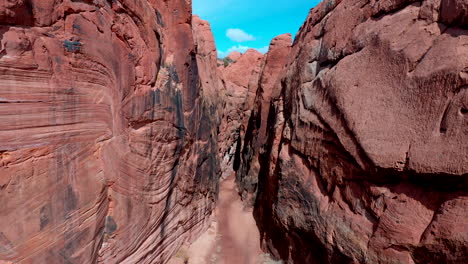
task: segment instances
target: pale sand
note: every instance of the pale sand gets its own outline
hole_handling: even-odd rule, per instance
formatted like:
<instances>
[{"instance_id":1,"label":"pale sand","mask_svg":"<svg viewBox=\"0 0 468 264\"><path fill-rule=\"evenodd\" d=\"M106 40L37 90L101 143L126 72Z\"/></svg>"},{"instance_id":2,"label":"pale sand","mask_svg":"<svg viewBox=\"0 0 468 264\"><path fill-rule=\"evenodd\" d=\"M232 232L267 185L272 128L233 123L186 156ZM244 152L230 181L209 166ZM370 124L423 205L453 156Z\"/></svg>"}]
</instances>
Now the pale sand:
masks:
<instances>
[{"instance_id":1,"label":"pale sand","mask_svg":"<svg viewBox=\"0 0 468 264\"><path fill-rule=\"evenodd\" d=\"M169 264L183 264L184 262L190 264L243 264L276 263L271 261L268 255L263 253L260 248L260 235L251 211L245 208L237 191L235 180L235 176L233 174L225 180L221 182L218 204L214 214L214 218L208 230L199 238L194 243L187 247L183 247Z\"/></svg>"}]
</instances>

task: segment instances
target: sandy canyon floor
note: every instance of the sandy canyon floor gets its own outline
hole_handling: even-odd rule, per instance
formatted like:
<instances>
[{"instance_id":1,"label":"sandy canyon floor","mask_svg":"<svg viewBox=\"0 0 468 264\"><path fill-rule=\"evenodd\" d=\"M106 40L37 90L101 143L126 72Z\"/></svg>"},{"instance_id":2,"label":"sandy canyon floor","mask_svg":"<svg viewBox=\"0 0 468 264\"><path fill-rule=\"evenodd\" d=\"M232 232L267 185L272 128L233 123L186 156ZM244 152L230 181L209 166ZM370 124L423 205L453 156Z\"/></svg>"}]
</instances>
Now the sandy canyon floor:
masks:
<instances>
[{"instance_id":1,"label":"sandy canyon floor","mask_svg":"<svg viewBox=\"0 0 468 264\"><path fill-rule=\"evenodd\" d=\"M235 182L235 176L232 175L220 183L220 189L218 205L214 213L213 220L208 230L203 234L193 244L182 247L169 263L170 264L270 264L282 263L273 261L268 254L263 253L260 248L260 236L251 209L246 208L242 202L237 190Z\"/></svg>"}]
</instances>

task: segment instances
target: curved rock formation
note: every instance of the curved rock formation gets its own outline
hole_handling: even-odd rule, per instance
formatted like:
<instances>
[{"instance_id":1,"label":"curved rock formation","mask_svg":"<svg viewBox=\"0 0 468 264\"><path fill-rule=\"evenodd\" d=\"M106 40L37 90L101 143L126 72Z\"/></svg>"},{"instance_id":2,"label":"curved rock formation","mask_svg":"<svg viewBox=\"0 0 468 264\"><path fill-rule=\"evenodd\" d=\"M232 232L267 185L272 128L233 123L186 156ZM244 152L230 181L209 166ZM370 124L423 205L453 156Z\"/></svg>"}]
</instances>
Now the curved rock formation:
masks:
<instances>
[{"instance_id":1,"label":"curved rock formation","mask_svg":"<svg viewBox=\"0 0 468 264\"><path fill-rule=\"evenodd\" d=\"M256 122L267 120L266 154L260 156L259 180L254 213L262 235L264 248L290 263L466 263L468 259L468 166L468 130L467 115L468 55L467 6L460 1L445 0L437 1L384 0L378 1L348 0L334 1L328 0L313 9L294 42L284 78L280 81L281 94L273 97L268 116L263 112ZM255 160L244 159L245 166L255 166ZM263 134L256 132L257 141L262 142ZM238 178L250 177L242 173ZM263 101L257 97L257 106Z\"/></svg>"},{"instance_id":2,"label":"curved rock formation","mask_svg":"<svg viewBox=\"0 0 468 264\"><path fill-rule=\"evenodd\" d=\"M217 102L207 99L217 81L210 83L209 64L201 58L203 52L209 52L200 39L194 39L198 46L195 50L191 24L191 7L188 1L126 1L75 1L12 0L0 3L0 116L2 123L0 130L0 260L22 263L165 263L182 242L195 238L207 225L217 195L219 171L217 155Z\"/></svg>"},{"instance_id":3,"label":"curved rock formation","mask_svg":"<svg viewBox=\"0 0 468 264\"><path fill-rule=\"evenodd\" d=\"M236 51L235 51L231 53L226 57L234 61L236 61L243 55L240 52Z\"/></svg>"}]
</instances>

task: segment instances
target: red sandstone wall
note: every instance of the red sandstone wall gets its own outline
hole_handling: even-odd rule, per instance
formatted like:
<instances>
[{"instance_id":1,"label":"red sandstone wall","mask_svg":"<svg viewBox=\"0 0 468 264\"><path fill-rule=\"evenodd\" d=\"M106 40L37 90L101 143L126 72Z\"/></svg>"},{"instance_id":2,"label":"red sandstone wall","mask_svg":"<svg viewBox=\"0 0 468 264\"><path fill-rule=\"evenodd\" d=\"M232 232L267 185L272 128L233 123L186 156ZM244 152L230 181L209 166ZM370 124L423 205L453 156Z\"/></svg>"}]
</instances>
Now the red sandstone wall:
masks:
<instances>
[{"instance_id":1,"label":"red sandstone wall","mask_svg":"<svg viewBox=\"0 0 468 264\"><path fill-rule=\"evenodd\" d=\"M393 0L370 1L352 0L326 0L311 11L307 20L296 37L283 77L279 82L281 94L272 96L272 103L267 114L258 107L262 99L257 98L257 111L263 113L254 120L258 127L267 122L266 149L258 156L244 155L244 167L254 167L257 160L260 164L254 213L262 235L263 247L289 263L466 263L468 259L468 182L467 85L468 53L467 8L466 1L438 0L417 1ZM262 141L262 134L252 130L254 140ZM248 175L238 171L238 179L249 179Z\"/></svg>"},{"instance_id":2,"label":"red sandstone wall","mask_svg":"<svg viewBox=\"0 0 468 264\"><path fill-rule=\"evenodd\" d=\"M219 168L216 153L217 112L215 103L206 99L207 84L201 89L199 68L206 68L197 58L192 32L190 3L186 1L72 1L14 0L0 3L0 259L16 263L163 263L175 252L180 244L197 236L207 224L217 195Z\"/></svg>"}]
</instances>

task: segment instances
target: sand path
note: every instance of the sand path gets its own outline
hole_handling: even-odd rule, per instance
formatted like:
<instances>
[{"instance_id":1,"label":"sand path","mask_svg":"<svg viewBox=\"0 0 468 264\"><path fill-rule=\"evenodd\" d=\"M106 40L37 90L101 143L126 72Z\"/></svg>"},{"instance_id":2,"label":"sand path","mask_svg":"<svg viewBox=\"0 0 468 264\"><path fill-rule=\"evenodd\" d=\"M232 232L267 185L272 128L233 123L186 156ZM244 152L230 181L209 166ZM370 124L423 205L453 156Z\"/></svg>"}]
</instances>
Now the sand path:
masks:
<instances>
[{"instance_id":1,"label":"sand path","mask_svg":"<svg viewBox=\"0 0 468 264\"><path fill-rule=\"evenodd\" d=\"M232 175L220 183L220 190L218 203L214 213L214 218L212 223L208 230L190 246L182 248L170 264L188 263L189 264L248 264L273 263L266 254L263 253L260 248L260 236L251 209L246 209L238 194L235 182L235 176Z\"/></svg>"}]
</instances>

